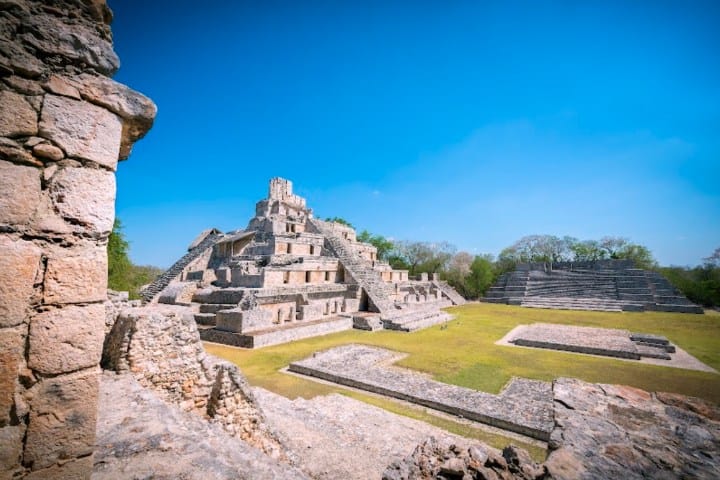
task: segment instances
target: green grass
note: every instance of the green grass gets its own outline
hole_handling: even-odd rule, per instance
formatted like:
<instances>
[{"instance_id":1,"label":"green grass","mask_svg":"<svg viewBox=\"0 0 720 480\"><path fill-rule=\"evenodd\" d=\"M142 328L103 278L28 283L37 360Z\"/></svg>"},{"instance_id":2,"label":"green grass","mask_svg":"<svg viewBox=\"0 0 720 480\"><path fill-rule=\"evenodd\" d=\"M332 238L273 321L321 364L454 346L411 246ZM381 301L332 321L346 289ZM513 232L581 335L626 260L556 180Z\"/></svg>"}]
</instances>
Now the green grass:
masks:
<instances>
[{"instance_id":1,"label":"green grass","mask_svg":"<svg viewBox=\"0 0 720 480\"><path fill-rule=\"evenodd\" d=\"M715 312L699 315L654 312L636 313L615 313L541 310L495 304L469 304L448 309L457 316L444 330L437 326L409 334L389 331L369 332L354 330L256 350L245 350L213 344L204 345L209 352L238 364L252 385L259 386L290 398L309 398L334 392L341 393L401 414L419 419L462 435L480 439L500 448L511 441L455 422L384 399L282 373L280 369L317 351L348 343L374 345L410 354L397 365L431 374L436 380L497 394L512 376L551 381L562 376L579 378L589 382L623 384L651 391L666 391L695 396L720 403L720 375L716 374L547 350L499 346L493 344L517 325L539 322L627 329L633 331L664 335L677 345L711 367L720 370L720 314Z\"/></svg>"}]
</instances>

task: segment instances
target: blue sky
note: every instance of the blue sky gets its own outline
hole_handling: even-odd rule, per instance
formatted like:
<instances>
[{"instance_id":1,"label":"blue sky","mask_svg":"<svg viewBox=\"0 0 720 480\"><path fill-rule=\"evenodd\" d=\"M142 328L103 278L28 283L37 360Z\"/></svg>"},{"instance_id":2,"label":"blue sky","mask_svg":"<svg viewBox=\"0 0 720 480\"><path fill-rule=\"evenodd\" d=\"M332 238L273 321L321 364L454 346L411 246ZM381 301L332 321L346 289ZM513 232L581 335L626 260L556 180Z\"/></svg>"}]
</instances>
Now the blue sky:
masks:
<instances>
[{"instance_id":1,"label":"blue sky","mask_svg":"<svg viewBox=\"0 0 720 480\"><path fill-rule=\"evenodd\" d=\"M198 232L212 226L227 230L244 227L254 212L254 203L266 196L268 179L277 176L289 178L319 217L342 216L359 228L397 239L447 241L471 253L495 253L527 234L572 235L584 239L619 235L648 246L662 264L695 265L720 244L720 2L590 2L300 1L206 2L111 0L115 46L123 64L115 78L150 96L160 109L154 127L119 167L117 213L124 224L134 262L167 267L180 257Z\"/></svg>"}]
</instances>

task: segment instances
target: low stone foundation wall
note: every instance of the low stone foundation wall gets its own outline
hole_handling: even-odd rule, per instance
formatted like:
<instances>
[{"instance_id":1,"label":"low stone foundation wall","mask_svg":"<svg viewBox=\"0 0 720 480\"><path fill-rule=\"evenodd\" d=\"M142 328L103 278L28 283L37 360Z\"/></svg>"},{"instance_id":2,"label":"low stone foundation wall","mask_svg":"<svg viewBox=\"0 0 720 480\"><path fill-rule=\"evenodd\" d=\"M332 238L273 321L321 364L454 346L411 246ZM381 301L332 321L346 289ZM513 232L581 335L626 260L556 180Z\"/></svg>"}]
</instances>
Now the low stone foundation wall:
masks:
<instances>
[{"instance_id":1,"label":"low stone foundation wall","mask_svg":"<svg viewBox=\"0 0 720 480\"><path fill-rule=\"evenodd\" d=\"M346 345L315 354L309 358L289 364L290 371L396 398L538 439L547 441L552 427L552 404L550 383L523 379L513 379L498 396L436 381L422 375L405 369L389 366L388 363L398 357L397 353L384 349L359 345Z\"/></svg>"}]
</instances>

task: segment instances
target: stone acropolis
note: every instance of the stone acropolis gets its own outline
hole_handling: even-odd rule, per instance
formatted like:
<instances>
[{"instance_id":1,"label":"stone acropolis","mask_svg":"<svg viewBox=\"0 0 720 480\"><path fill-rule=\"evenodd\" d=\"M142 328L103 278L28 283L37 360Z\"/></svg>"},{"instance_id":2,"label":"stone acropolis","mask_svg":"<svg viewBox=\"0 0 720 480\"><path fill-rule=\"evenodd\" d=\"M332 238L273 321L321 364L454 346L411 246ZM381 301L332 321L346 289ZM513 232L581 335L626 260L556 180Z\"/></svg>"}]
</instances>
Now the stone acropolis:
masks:
<instances>
[{"instance_id":1,"label":"stone acropolis","mask_svg":"<svg viewBox=\"0 0 720 480\"><path fill-rule=\"evenodd\" d=\"M257 202L255 215L244 229L223 233L215 229L205 230L191 243L186 254L143 292L145 301L193 306L203 339L243 347L258 347L355 328L367 330L385 329L411 331L448 321L451 317L442 307L464 303L460 295L434 275L423 274L419 279L410 279L407 270L396 270L378 258L376 248L371 244L359 242L354 229L341 223L323 221L315 218L305 199L293 193L291 181L275 177L270 182L268 198Z\"/></svg>"}]
</instances>

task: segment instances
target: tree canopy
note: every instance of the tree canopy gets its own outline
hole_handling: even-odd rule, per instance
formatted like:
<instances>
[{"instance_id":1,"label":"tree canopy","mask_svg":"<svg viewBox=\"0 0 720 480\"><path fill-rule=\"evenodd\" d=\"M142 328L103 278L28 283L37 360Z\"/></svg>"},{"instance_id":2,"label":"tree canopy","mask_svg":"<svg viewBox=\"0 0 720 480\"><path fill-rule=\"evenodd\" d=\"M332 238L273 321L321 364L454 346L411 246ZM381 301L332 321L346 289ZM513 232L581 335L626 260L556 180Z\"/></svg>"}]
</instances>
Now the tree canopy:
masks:
<instances>
[{"instance_id":1,"label":"tree canopy","mask_svg":"<svg viewBox=\"0 0 720 480\"><path fill-rule=\"evenodd\" d=\"M120 291L128 291L131 298L139 298L139 289L140 287L153 281L163 270L157 267L149 266L142 266L134 265L129 257L129 244L124 235L121 221L116 218L112 231L108 239L107 251L108 255L108 288Z\"/></svg>"}]
</instances>

